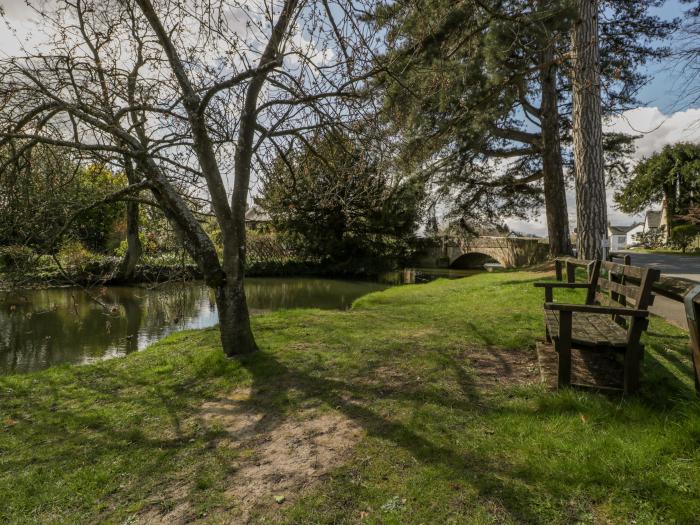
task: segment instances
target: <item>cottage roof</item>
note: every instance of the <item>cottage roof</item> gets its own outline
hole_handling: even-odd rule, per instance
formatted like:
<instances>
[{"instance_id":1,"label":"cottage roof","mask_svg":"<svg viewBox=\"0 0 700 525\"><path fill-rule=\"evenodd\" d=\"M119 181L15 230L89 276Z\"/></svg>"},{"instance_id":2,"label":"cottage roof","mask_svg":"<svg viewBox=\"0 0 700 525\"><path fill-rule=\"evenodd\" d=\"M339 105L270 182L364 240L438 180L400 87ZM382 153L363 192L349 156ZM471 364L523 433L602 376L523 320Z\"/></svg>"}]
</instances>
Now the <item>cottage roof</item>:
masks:
<instances>
[{"instance_id":1,"label":"cottage roof","mask_svg":"<svg viewBox=\"0 0 700 525\"><path fill-rule=\"evenodd\" d=\"M261 208L257 205L253 205L246 211L245 216L245 220L249 222L269 222L271 219L268 213Z\"/></svg>"},{"instance_id":2,"label":"cottage roof","mask_svg":"<svg viewBox=\"0 0 700 525\"><path fill-rule=\"evenodd\" d=\"M611 226L613 225L609 226L609 231L611 235L624 235L633 227L631 226Z\"/></svg>"}]
</instances>

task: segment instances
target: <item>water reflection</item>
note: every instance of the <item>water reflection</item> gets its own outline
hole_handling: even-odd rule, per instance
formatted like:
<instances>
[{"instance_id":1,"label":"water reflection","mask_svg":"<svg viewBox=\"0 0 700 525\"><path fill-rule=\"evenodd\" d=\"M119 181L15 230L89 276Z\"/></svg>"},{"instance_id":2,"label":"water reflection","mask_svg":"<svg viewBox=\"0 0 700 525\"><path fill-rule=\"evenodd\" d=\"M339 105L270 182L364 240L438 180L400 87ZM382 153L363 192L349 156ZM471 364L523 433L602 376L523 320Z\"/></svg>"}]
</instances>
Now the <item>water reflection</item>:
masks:
<instances>
[{"instance_id":1,"label":"water reflection","mask_svg":"<svg viewBox=\"0 0 700 525\"><path fill-rule=\"evenodd\" d=\"M480 273L482 273L482 270L472 269L429 268L404 268L404 269L385 273L379 278L383 282L393 284L415 284L426 283L439 278L456 279Z\"/></svg>"},{"instance_id":2,"label":"water reflection","mask_svg":"<svg viewBox=\"0 0 700 525\"><path fill-rule=\"evenodd\" d=\"M0 374L37 370L64 363L84 363L122 355L138 350L174 331L212 326L217 323L216 307L212 293L199 283L172 283L152 289L132 287L111 287L91 291L102 302L103 307L79 289L62 288L0 292ZM329 309L346 309L357 298L370 292L386 288L386 284L306 278L254 278L247 280L246 291L252 312L287 308L310 307Z\"/></svg>"}]
</instances>

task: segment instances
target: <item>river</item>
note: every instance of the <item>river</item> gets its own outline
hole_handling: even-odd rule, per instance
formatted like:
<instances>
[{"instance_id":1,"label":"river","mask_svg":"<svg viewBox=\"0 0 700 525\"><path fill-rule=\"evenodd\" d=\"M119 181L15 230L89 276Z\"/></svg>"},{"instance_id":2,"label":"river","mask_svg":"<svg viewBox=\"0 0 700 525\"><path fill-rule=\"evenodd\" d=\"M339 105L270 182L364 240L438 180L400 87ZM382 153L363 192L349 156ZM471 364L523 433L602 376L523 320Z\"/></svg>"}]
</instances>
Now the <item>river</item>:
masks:
<instances>
[{"instance_id":1,"label":"river","mask_svg":"<svg viewBox=\"0 0 700 525\"><path fill-rule=\"evenodd\" d=\"M0 375L34 371L60 364L82 364L124 355L141 349L175 331L213 326L217 323L217 314L212 292L199 282L161 284L154 287L115 287L93 288L88 293L78 288L23 289L0 293ZM293 308L348 309L354 300L368 293L385 289L392 284L428 281L435 277L461 277L475 272L409 270L392 275L386 283L297 277L291 278L250 278L245 281L248 303L252 313Z\"/></svg>"}]
</instances>

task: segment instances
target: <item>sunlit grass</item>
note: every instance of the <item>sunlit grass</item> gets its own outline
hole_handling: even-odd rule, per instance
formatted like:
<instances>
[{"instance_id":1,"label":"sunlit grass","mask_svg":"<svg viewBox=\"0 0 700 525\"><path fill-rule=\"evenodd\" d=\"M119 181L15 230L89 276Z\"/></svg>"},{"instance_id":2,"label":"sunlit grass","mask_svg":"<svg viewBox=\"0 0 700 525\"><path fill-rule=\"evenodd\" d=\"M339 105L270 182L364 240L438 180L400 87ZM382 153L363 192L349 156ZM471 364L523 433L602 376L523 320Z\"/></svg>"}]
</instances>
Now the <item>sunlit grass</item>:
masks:
<instances>
[{"instance_id":1,"label":"sunlit grass","mask_svg":"<svg viewBox=\"0 0 700 525\"><path fill-rule=\"evenodd\" d=\"M244 452L209 447L213 432L197 425L194 415L203 401L244 385L251 385L257 397L252 401L262 412L284 418L308 406L339 412L359 423L365 434L344 466L332 472L329 479L282 505L261 506L253 521L272 523L372 523L376 524L491 523L696 523L700 512L700 406L694 393L686 333L658 319L653 319L647 337L642 391L631 399L579 391L549 392L541 385L504 385L485 390L476 388L469 356L495 348L534 353L535 338L542 336L542 292L531 287L543 274L507 272L391 289L359 298L351 311L288 310L257 317L254 322L261 353L241 360L224 359L215 329L176 334L138 354L85 367L59 367L34 374L0 377L0 523L125 523L158 497L164 509L173 504L168 487L183 486L196 518L216 524L233 518L225 495L233 461Z\"/></svg>"}]
</instances>

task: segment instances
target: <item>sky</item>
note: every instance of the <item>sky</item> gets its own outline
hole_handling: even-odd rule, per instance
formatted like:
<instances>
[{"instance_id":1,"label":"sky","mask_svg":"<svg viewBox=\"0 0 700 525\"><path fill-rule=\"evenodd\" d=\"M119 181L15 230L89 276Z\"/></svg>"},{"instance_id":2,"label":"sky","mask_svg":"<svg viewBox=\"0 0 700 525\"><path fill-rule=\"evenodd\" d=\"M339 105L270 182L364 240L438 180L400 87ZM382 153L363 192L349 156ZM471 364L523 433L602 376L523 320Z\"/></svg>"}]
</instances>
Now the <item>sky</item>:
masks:
<instances>
[{"instance_id":1,"label":"sky","mask_svg":"<svg viewBox=\"0 0 700 525\"><path fill-rule=\"evenodd\" d=\"M682 66L671 59L647 66L646 71L652 78L640 91L639 98L642 103L639 107L608 119L604 125L606 130L619 131L642 136L636 143L637 149L630 162L634 162L659 150L665 145L681 141L700 142L700 103L690 108L683 96ZM0 6L15 29L15 34L0 20L0 56L13 54L19 49L17 39L32 40L30 25L24 22L31 14L24 0L0 0ZM528 221L509 219L505 221L511 229L520 232L545 236L547 231L543 212ZM630 225L643 217L625 215L615 208L612 196L614 190L608 190L608 219L614 225ZM670 0L656 12L664 18L682 17L685 7L678 0ZM574 190L570 187L567 196L571 230L576 225Z\"/></svg>"}]
</instances>

